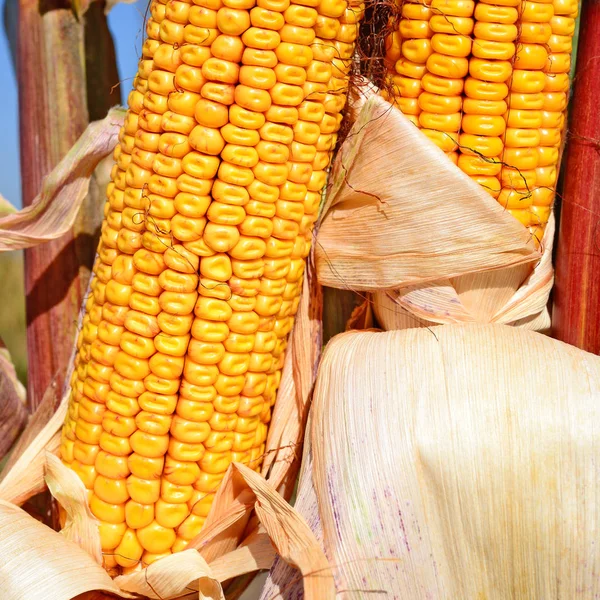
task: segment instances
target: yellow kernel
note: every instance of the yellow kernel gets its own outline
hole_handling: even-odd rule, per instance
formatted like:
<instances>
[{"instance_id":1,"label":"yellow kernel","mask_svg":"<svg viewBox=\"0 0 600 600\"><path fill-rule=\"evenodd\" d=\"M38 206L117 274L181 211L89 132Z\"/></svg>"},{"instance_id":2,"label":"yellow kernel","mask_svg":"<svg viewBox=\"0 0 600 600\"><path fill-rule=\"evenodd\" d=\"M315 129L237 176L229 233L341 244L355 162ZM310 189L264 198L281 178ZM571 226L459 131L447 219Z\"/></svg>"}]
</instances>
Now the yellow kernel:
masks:
<instances>
[{"instance_id":1,"label":"yellow kernel","mask_svg":"<svg viewBox=\"0 0 600 600\"><path fill-rule=\"evenodd\" d=\"M242 59L241 61L243 65L270 68L277 66L277 56L272 50L247 47L244 49Z\"/></svg>"},{"instance_id":2,"label":"yellow kernel","mask_svg":"<svg viewBox=\"0 0 600 600\"><path fill-rule=\"evenodd\" d=\"M136 398L145 391L144 381L137 381L128 379L121 376L117 373L113 372L110 378L110 385L112 390L118 393L131 398Z\"/></svg>"},{"instance_id":3,"label":"yellow kernel","mask_svg":"<svg viewBox=\"0 0 600 600\"><path fill-rule=\"evenodd\" d=\"M112 479L102 475L98 475L95 480L93 489L96 496L107 503L123 504L129 499L129 494L127 490L125 479Z\"/></svg>"},{"instance_id":4,"label":"yellow kernel","mask_svg":"<svg viewBox=\"0 0 600 600\"><path fill-rule=\"evenodd\" d=\"M239 76L240 80L240 83L249 87L268 90L275 84L276 80L275 71L270 68L259 66L252 66L246 65L241 68Z\"/></svg>"},{"instance_id":5,"label":"yellow kernel","mask_svg":"<svg viewBox=\"0 0 600 600\"><path fill-rule=\"evenodd\" d=\"M226 105L231 105L234 101L234 96L235 86L232 84L228 84L216 82L207 82L202 88L201 94L203 98Z\"/></svg>"},{"instance_id":6,"label":"yellow kernel","mask_svg":"<svg viewBox=\"0 0 600 600\"><path fill-rule=\"evenodd\" d=\"M225 225L209 222L206 226L203 237L206 246L212 250L211 252L202 254L202 256L209 256L216 252L227 252L238 242L240 235L239 230L233 225Z\"/></svg>"},{"instance_id":7,"label":"yellow kernel","mask_svg":"<svg viewBox=\"0 0 600 600\"><path fill-rule=\"evenodd\" d=\"M166 502L160 498L156 504L155 510L156 516L156 522L161 526L167 528L177 528L189 514L189 510L186 504L175 504Z\"/></svg>"},{"instance_id":8,"label":"yellow kernel","mask_svg":"<svg viewBox=\"0 0 600 600\"><path fill-rule=\"evenodd\" d=\"M204 454L205 450L202 444L198 443L189 443L177 440L175 437L171 437L169 444L169 455L176 460L188 462L196 462L200 460ZM163 480L163 484L165 484L167 480Z\"/></svg>"},{"instance_id":9,"label":"yellow kernel","mask_svg":"<svg viewBox=\"0 0 600 600\"><path fill-rule=\"evenodd\" d=\"M222 453L206 452L203 458L200 462L200 467L202 471L211 474L224 474L231 463L231 452L226 452ZM240 449L250 449L254 436L254 432L252 432L252 439L248 438L248 442L245 444L238 444L239 450ZM244 445L244 448L239 447Z\"/></svg>"},{"instance_id":10,"label":"yellow kernel","mask_svg":"<svg viewBox=\"0 0 600 600\"><path fill-rule=\"evenodd\" d=\"M102 550L105 551L114 550L120 543L127 529L126 523L111 523L99 522L99 530Z\"/></svg>"},{"instance_id":11,"label":"yellow kernel","mask_svg":"<svg viewBox=\"0 0 600 600\"><path fill-rule=\"evenodd\" d=\"M286 106L271 105L265 115L268 121L275 123L278 123L292 125L298 120L298 110L296 107Z\"/></svg>"},{"instance_id":12,"label":"yellow kernel","mask_svg":"<svg viewBox=\"0 0 600 600\"><path fill-rule=\"evenodd\" d=\"M504 144L501 138L492 136L464 133L462 133L459 138L460 149L463 154L484 156L489 158L498 157L502 152L504 148Z\"/></svg>"},{"instance_id":13,"label":"yellow kernel","mask_svg":"<svg viewBox=\"0 0 600 600\"><path fill-rule=\"evenodd\" d=\"M238 82L240 68L237 64L229 61L217 58L210 58L202 65L202 75L208 80L221 82L229 84L234 84Z\"/></svg>"},{"instance_id":14,"label":"yellow kernel","mask_svg":"<svg viewBox=\"0 0 600 600\"><path fill-rule=\"evenodd\" d=\"M150 524L137 530L137 537L142 547L148 552L155 554L161 554L167 552L172 546L176 538L175 530L169 528L165 528L155 521Z\"/></svg>"},{"instance_id":15,"label":"yellow kernel","mask_svg":"<svg viewBox=\"0 0 600 600\"><path fill-rule=\"evenodd\" d=\"M180 526L177 531L178 536L188 541L192 540L195 536L199 534L202 527L204 523L205 519L204 517L199 517L195 515L189 515L186 519Z\"/></svg>"},{"instance_id":16,"label":"yellow kernel","mask_svg":"<svg viewBox=\"0 0 600 600\"><path fill-rule=\"evenodd\" d=\"M112 524L122 524L125 520L125 506L122 504L110 504L103 501L94 494L90 495L90 507L91 511L100 521Z\"/></svg>"},{"instance_id":17,"label":"yellow kernel","mask_svg":"<svg viewBox=\"0 0 600 600\"><path fill-rule=\"evenodd\" d=\"M287 7L283 15L286 23L304 27L311 27L315 25L318 17L318 12L314 8L293 4Z\"/></svg>"},{"instance_id":18,"label":"yellow kernel","mask_svg":"<svg viewBox=\"0 0 600 600\"><path fill-rule=\"evenodd\" d=\"M149 525L154 519L154 504L141 504L138 502L131 500L125 505L125 517L128 527L134 529L138 529Z\"/></svg>"},{"instance_id":19,"label":"yellow kernel","mask_svg":"<svg viewBox=\"0 0 600 600\"><path fill-rule=\"evenodd\" d=\"M134 419L130 417L126 417L107 411L104 416L102 423L102 428L108 433L121 438L127 438L134 432L136 428Z\"/></svg>"}]
</instances>

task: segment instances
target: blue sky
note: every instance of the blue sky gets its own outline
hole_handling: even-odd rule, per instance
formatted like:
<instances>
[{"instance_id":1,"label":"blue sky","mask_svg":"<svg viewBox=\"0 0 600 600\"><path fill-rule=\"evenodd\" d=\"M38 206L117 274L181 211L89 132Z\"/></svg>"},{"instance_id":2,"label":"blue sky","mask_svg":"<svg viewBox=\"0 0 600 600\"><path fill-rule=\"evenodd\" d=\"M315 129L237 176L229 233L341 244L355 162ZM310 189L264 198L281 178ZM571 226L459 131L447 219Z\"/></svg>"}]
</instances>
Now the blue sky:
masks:
<instances>
[{"instance_id":1,"label":"blue sky","mask_svg":"<svg viewBox=\"0 0 600 600\"><path fill-rule=\"evenodd\" d=\"M10 60L8 45L4 35L4 29L0 26L0 100L0 138L3 142L0 146L0 194L17 206L21 207L19 167L18 125L18 97L16 81ZM147 0L138 0L134 5L118 4L109 14L109 23L115 43L120 78L122 82L121 91L124 100L127 96L137 69L137 62L141 51L142 37L143 14L147 5ZM2 13L5 0L0 0L0 16Z\"/></svg>"}]
</instances>

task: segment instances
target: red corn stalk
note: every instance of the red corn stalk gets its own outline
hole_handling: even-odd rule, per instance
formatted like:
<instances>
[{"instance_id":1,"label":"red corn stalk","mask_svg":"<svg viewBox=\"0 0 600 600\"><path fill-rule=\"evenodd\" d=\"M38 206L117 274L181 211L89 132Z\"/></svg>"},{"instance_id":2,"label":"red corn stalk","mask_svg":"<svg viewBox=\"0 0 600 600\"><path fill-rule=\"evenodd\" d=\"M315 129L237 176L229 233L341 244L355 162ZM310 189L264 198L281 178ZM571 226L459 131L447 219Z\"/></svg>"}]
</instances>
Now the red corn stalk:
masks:
<instances>
[{"instance_id":1,"label":"red corn stalk","mask_svg":"<svg viewBox=\"0 0 600 600\"><path fill-rule=\"evenodd\" d=\"M117 81L114 51L103 12L104 1L92 6L88 14L78 17L68 0L19 0L18 46L17 51L21 148L21 169L24 205L29 205L41 189L43 179L67 152L79 137L88 123L88 104L93 117L105 116L107 107L117 102L110 89ZM59 390L62 386L65 372L77 333L78 312L87 286L102 214L102 208L88 200L71 232L60 239L25 251L25 285L27 298L28 390L29 405L32 412L39 405L46 389L55 378Z\"/></svg>"},{"instance_id":2,"label":"red corn stalk","mask_svg":"<svg viewBox=\"0 0 600 600\"><path fill-rule=\"evenodd\" d=\"M556 338L596 354L600 354L600 222L600 113L597 108L600 95L600 0L584 0L582 9L576 72L565 162L564 181L556 262L556 278L552 319L552 333Z\"/></svg>"}]
</instances>

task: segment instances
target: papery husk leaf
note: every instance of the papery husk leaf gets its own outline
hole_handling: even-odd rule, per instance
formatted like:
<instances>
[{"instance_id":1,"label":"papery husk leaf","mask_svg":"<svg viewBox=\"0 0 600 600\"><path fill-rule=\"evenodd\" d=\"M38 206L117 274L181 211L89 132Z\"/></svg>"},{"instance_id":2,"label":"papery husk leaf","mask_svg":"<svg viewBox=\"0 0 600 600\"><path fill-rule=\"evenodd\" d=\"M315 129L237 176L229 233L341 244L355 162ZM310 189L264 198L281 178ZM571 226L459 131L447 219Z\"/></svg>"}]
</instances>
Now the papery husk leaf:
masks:
<instances>
[{"instance_id":1,"label":"papery husk leaf","mask_svg":"<svg viewBox=\"0 0 600 600\"><path fill-rule=\"evenodd\" d=\"M316 538L307 524L298 514L280 495L276 493L262 477L244 465L235 462L233 468L237 469L256 496L255 510L261 523L267 532L278 553L285 561L299 569L303 575L304 600L329 600L335 598L335 591L332 572Z\"/></svg>"},{"instance_id":2,"label":"papery husk leaf","mask_svg":"<svg viewBox=\"0 0 600 600\"><path fill-rule=\"evenodd\" d=\"M352 332L335 337L324 353L313 399L310 436L314 461L312 475L319 506L326 552L335 570L338 592L365 598L379 594L397 598L446 600L467 599L588 600L600 594L600 554L596 551L600 514L600 482L596 469L600 454L600 358L531 331L499 325L448 325L380 333ZM306 493L304 479L299 494Z\"/></svg>"},{"instance_id":3,"label":"papery husk leaf","mask_svg":"<svg viewBox=\"0 0 600 600\"><path fill-rule=\"evenodd\" d=\"M34 417L31 427L38 432L32 438L28 432L29 427L25 429L24 436L31 441L26 445L19 445L18 452L15 451L9 463L4 470L0 482L0 499L17 505L21 505L30 498L45 489L44 471L46 460L46 453L57 454L60 444L60 431L67 413L69 396L67 392L63 398L58 408L40 429L41 422ZM54 404L53 389L50 393L46 394L43 402L38 411L43 418L48 415L46 407Z\"/></svg>"},{"instance_id":4,"label":"papery husk leaf","mask_svg":"<svg viewBox=\"0 0 600 600\"><path fill-rule=\"evenodd\" d=\"M211 569L214 576L217 580L223 582L238 576L256 571L270 569L276 556L276 552L268 535L263 529L261 532L255 531L235 550L217 559L210 564Z\"/></svg>"},{"instance_id":5,"label":"papery husk leaf","mask_svg":"<svg viewBox=\"0 0 600 600\"><path fill-rule=\"evenodd\" d=\"M186 550L179 553L173 554L153 563L143 570L135 573L116 577L114 581L121 590L139 594L154 600L166 600L180 596L193 582L197 583L196 597L200 600L224 600L223 592L219 583L214 577L209 566L196 550Z\"/></svg>"},{"instance_id":6,"label":"papery husk leaf","mask_svg":"<svg viewBox=\"0 0 600 600\"><path fill-rule=\"evenodd\" d=\"M90 6L95 0L71 0L72 7L80 19L87 12ZM118 4L122 3L125 4L134 4L137 0L106 0L105 4L104 13L106 15Z\"/></svg>"},{"instance_id":7,"label":"papery husk leaf","mask_svg":"<svg viewBox=\"0 0 600 600\"><path fill-rule=\"evenodd\" d=\"M126 4L133 4L137 1L135 0L106 0L105 10L105 14L108 15L111 10L117 5L121 3Z\"/></svg>"},{"instance_id":8,"label":"papery husk leaf","mask_svg":"<svg viewBox=\"0 0 600 600\"><path fill-rule=\"evenodd\" d=\"M98 529L99 523L90 510L87 498L87 491L81 480L75 472L64 465L58 457L46 451L46 470L45 481L53 497L59 502L66 514L66 521L60 532L67 539L74 542L90 555L98 564L102 565L102 553L99 530Z\"/></svg>"},{"instance_id":9,"label":"papery husk leaf","mask_svg":"<svg viewBox=\"0 0 600 600\"><path fill-rule=\"evenodd\" d=\"M346 140L338 152L331 175L324 215L320 225L315 252L318 277L321 284L337 288L368 291L393 289L432 281L529 263L541 259L529 232L476 183L448 160L444 153L397 110L379 96L372 96L367 100Z\"/></svg>"},{"instance_id":10,"label":"papery husk leaf","mask_svg":"<svg viewBox=\"0 0 600 600\"><path fill-rule=\"evenodd\" d=\"M17 378L16 372L8 351L0 339L0 459L2 459L10 449L27 422L28 412L25 402L26 392L24 387Z\"/></svg>"},{"instance_id":11,"label":"papery husk leaf","mask_svg":"<svg viewBox=\"0 0 600 600\"><path fill-rule=\"evenodd\" d=\"M31 205L19 211L0 218L0 252L28 248L60 237L72 227L80 207L88 192L89 184L95 168L102 159L112 152L118 140L119 130L123 123L125 113L124 109L116 108L111 110L105 119L90 124L74 146L44 180L42 191L35 199Z\"/></svg>"},{"instance_id":12,"label":"papery husk leaf","mask_svg":"<svg viewBox=\"0 0 600 600\"><path fill-rule=\"evenodd\" d=\"M307 435L305 442L302 459L302 465L299 478L298 489L294 507L302 516L313 533L321 548L323 547L323 530L321 524L316 494L313 484L313 455L310 435ZM303 598L303 583L294 568L279 557L277 557L269 574L261 593L260 600L289 600ZM310 432L312 428L311 412L309 414L306 431ZM335 565L332 565L332 570L335 575Z\"/></svg>"},{"instance_id":13,"label":"papery husk leaf","mask_svg":"<svg viewBox=\"0 0 600 600\"><path fill-rule=\"evenodd\" d=\"M74 543L31 517L21 509L10 503L0 500L0 588L3 600L67 600L91 590L100 590L117 594L124 599L132 596L122 593L103 568L98 565L91 556Z\"/></svg>"},{"instance_id":14,"label":"papery husk leaf","mask_svg":"<svg viewBox=\"0 0 600 600\"><path fill-rule=\"evenodd\" d=\"M542 258L531 271L529 265L525 265L488 272L465 275L461 277L416 285L390 291L382 291L374 293L374 310L379 322L385 330L402 329L414 326L428 326L438 324L481 323L493 323L508 324L540 329L545 329L548 298L553 285L554 275L552 264L552 255L555 226L555 220L552 214L544 234Z\"/></svg>"},{"instance_id":15,"label":"papery husk leaf","mask_svg":"<svg viewBox=\"0 0 600 600\"><path fill-rule=\"evenodd\" d=\"M98 571L112 581L88 551L84 553L78 545L86 547L97 555L98 533L89 531L95 520L88 510L83 483L54 456L49 456L48 480L50 488L66 510L68 536L77 540L77 545L27 516L35 525L31 535L38 537L43 545L52 543L58 555L62 550L61 540L83 553L86 562L81 561L77 555L69 555L68 563L54 565L55 577L60 577L64 589L70 589L76 584L68 580L78 578L79 586L71 596L57 596L56 600L66 599L87 591L108 591L126 599L135 593L151 599L186 598L199 598L209 600L222 600L224 596L219 582L259 569L270 568L276 549L282 557L300 570L307 600L329 600L333 598L333 581L326 558L309 528L290 505L258 474L244 465L235 463L229 468L219 492L224 499L234 495L237 503L230 501L228 506L218 506L211 514L220 518L212 517L200 543L193 541L190 546L200 547L201 552L191 549L164 558L139 571L115 578L113 587L98 581ZM240 523L247 523L251 509L255 509L264 530L252 533L237 549L239 534L231 535ZM0 508L7 507L9 521L17 515L27 514L13 505L0 500ZM26 558L30 569L37 572L40 556L32 555ZM203 555L210 554L210 544L215 544L218 557L209 565ZM4 541L0 511L0 552L10 552ZM223 541L226 547L234 546L233 550L223 553ZM223 532L230 535L218 536ZM215 525L222 527L219 532ZM26 527L25 538L29 531Z\"/></svg>"},{"instance_id":16,"label":"papery husk leaf","mask_svg":"<svg viewBox=\"0 0 600 600\"><path fill-rule=\"evenodd\" d=\"M225 556L239 536L239 531L247 524L251 509L255 510L259 520L282 559L299 569L302 575L306 600L327 600L334 597L332 575L325 557L316 539L308 526L298 517L298 513L285 501L265 479L244 465L235 462L228 470L216 496L203 530L188 546L197 548L210 564Z\"/></svg>"}]
</instances>

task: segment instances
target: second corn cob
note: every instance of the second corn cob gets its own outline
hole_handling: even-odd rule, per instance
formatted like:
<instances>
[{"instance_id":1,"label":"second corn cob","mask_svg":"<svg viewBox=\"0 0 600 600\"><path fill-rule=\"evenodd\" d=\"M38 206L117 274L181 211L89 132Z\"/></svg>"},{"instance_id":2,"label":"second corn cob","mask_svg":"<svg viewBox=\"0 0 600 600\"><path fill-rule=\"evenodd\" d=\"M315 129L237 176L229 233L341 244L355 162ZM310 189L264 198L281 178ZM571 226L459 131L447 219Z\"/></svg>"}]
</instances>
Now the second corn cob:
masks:
<instances>
[{"instance_id":1,"label":"second corn cob","mask_svg":"<svg viewBox=\"0 0 600 600\"><path fill-rule=\"evenodd\" d=\"M538 1L524 0L443 0L425 0L419 3L403 0L400 4L397 37L393 34L388 40L386 65L390 71L389 90L382 92L397 106L465 172L497 199L499 203L524 224L539 244L551 210L569 86L570 57L578 7L577 0ZM415 64L410 79L406 79L406 66ZM421 20L408 23L405 16L409 14ZM418 56L419 63L410 61Z\"/></svg>"}]
</instances>

